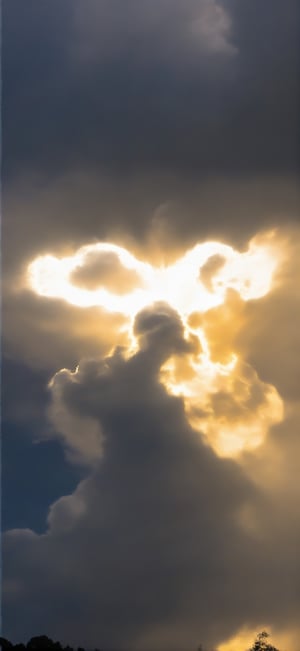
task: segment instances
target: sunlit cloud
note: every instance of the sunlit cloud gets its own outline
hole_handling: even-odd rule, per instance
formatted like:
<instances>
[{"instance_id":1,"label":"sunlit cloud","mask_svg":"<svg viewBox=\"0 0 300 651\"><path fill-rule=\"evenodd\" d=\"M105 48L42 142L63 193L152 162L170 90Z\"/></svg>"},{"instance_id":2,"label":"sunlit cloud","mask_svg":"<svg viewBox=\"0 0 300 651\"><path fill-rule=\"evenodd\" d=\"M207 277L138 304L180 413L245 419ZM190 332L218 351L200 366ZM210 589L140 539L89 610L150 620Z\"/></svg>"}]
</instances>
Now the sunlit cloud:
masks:
<instances>
[{"instance_id":1,"label":"sunlit cloud","mask_svg":"<svg viewBox=\"0 0 300 651\"><path fill-rule=\"evenodd\" d=\"M218 242L204 242L196 245L172 265L164 267L157 267L139 260L124 248L110 243L95 243L80 248L74 255L62 258L58 258L52 255L43 255L32 261L28 268L28 284L38 295L59 298L79 307L100 306L111 312L121 312L129 316L134 316L144 307L155 301L166 301L183 316L197 310L203 312L224 302L227 290L231 288L236 290L244 300L259 298L268 293L278 261L278 253L269 235L264 243L251 242L247 251L242 254L229 246ZM208 267L217 259L221 262L215 267Z\"/></svg>"},{"instance_id":2,"label":"sunlit cloud","mask_svg":"<svg viewBox=\"0 0 300 651\"><path fill-rule=\"evenodd\" d=\"M169 360L162 370L162 380L169 392L183 398L187 417L192 427L205 435L207 441L220 456L235 456L244 450L254 449L262 443L271 426L282 421L284 414L283 402L275 387L261 382L253 369L248 365L238 362L238 358L233 353L232 361L227 364L214 363L206 356L200 355L197 360L190 359L187 377L175 360Z\"/></svg>"},{"instance_id":3,"label":"sunlit cloud","mask_svg":"<svg viewBox=\"0 0 300 651\"><path fill-rule=\"evenodd\" d=\"M59 259L51 255L40 256L29 265L29 283L33 290L41 296L60 298L73 305L84 308L94 306L100 306L111 312L120 312L128 316L133 314L144 306L147 294L151 301L154 283L152 266L139 261L125 249L112 244L104 243L98 243L82 247L72 256ZM91 260L91 255L94 268L96 255L98 259L98 269L99 285L90 290L90 280L89 276ZM127 292L124 280L124 273L126 278L130 278ZM119 290L117 286L117 278L119 274ZM77 278L80 284L75 284ZM85 279L84 272L88 275ZM85 283L86 287L82 287Z\"/></svg>"},{"instance_id":4,"label":"sunlit cloud","mask_svg":"<svg viewBox=\"0 0 300 651\"><path fill-rule=\"evenodd\" d=\"M168 321L168 316L160 306L169 305L179 316L187 346L163 360L160 370L160 381L170 394L182 398L189 423L220 456L235 456L244 450L254 449L262 443L270 427L282 420L284 415L283 402L274 386L262 382L253 368L242 360L234 347L232 335L239 324L241 306L247 300L263 298L271 290L274 274L280 262L280 250L272 231L257 239L252 239L246 252L238 252L231 246L218 242L198 243L173 264L159 267L138 259L123 247L110 243L97 243L84 246L71 256L60 258L50 255L41 256L31 262L28 268L28 284L36 294L46 297L55 297L80 308L100 307L109 313L119 313L128 321L121 327L127 331L127 356L132 356L144 344L134 329L135 318L143 310L151 306ZM60 407L57 399L50 418L67 441L69 433L72 429L72 445L76 453L84 456L88 462L101 456L101 442L93 427L89 428L90 432L89 444L81 441L81 424L74 429L70 415ZM228 318L229 309L229 327L224 327Z\"/></svg>"}]
</instances>

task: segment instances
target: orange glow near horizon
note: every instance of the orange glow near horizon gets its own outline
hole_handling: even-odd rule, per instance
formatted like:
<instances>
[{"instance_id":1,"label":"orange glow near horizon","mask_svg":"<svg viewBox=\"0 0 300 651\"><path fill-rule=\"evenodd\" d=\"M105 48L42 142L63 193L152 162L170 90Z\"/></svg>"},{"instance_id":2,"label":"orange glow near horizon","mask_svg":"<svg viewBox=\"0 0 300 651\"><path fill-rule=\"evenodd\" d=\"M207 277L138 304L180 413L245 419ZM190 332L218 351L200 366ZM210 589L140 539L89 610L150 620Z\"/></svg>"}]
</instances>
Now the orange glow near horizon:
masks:
<instances>
[{"instance_id":1,"label":"orange glow near horizon","mask_svg":"<svg viewBox=\"0 0 300 651\"><path fill-rule=\"evenodd\" d=\"M286 648L285 644L289 637L283 634L275 636L272 631L272 627L268 625L257 625L255 629L245 628L241 629L237 634L218 646L216 651L239 651L251 648L258 633L264 631L268 632L270 636L268 639L273 646L282 649L282 651Z\"/></svg>"}]
</instances>

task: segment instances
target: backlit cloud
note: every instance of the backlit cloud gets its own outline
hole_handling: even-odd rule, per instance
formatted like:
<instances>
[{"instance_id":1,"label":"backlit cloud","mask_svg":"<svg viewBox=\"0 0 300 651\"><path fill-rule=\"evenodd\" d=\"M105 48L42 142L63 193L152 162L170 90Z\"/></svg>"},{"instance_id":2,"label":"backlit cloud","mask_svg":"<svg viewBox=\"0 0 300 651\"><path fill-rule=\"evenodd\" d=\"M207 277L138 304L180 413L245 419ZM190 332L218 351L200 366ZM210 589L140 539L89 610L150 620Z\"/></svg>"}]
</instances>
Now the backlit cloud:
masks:
<instances>
[{"instance_id":1,"label":"backlit cloud","mask_svg":"<svg viewBox=\"0 0 300 651\"><path fill-rule=\"evenodd\" d=\"M123 313L128 319L128 339L135 351L137 343L143 350L149 334L143 334L143 326L155 337L156 330L162 336L164 322L167 328L163 347L158 341L157 354L162 349L163 355L160 365L160 379L170 393L182 397L190 424L201 433L218 453L231 456L245 449L259 446L271 425L283 419L282 402L274 387L263 384L248 364L238 363L238 357L232 347L232 339L227 340L222 331L222 343L230 348L230 361L212 360L215 353L214 341L218 341L220 334L206 328L197 319L197 314L211 313L213 307L224 304L229 291L237 293L243 301L263 297L270 289L274 272L280 261L279 244L274 232L270 232L250 243L247 251L241 254L229 246L214 241L198 244L172 265L165 267L156 267L138 260L124 248L108 243L97 243L83 247L72 256L60 259L47 255L36 259L29 265L28 278L32 289L40 295L61 298L80 307L95 305L110 311ZM100 440L95 444L95 429L86 427L91 432L84 448L79 433L86 423L74 425L72 417L61 405L57 394L56 406L52 411L52 419L58 431L65 436L71 448L88 460L91 444L97 456L101 447ZM185 332L186 345L180 344L176 355L172 356L173 335L169 332L169 315L165 311L164 304L179 312L176 317L181 340ZM147 321L138 314L141 309L155 305ZM136 325L132 328L132 321L137 315Z\"/></svg>"},{"instance_id":2,"label":"backlit cloud","mask_svg":"<svg viewBox=\"0 0 300 651\"><path fill-rule=\"evenodd\" d=\"M217 242L207 242L196 245L172 265L165 267L155 267L136 258L124 248L110 243L97 243L81 247L74 255L63 258L58 258L52 255L43 255L32 261L28 269L28 284L38 295L60 298L80 307L87 307L97 305L113 312L119 312L133 316L142 308L154 301L161 300L168 302L183 315L189 314L197 310L203 312L214 306L222 304L228 289L235 289L244 300L263 297L270 289L273 275L280 257L279 246L273 232L269 232L261 242L251 241L246 252L240 253L228 245ZM221 259L223 264L215 266L215 259ZM207 269L209 269L209 286L207 286Z\"/></svg>"},{"instance_id":3,"label":"backlit cloud","mask_svg":"<svg viewBox=\"0 0 300 651\"><path fill-rule=\"evenodd\" d=\"M207 640L214 640L214 633L205 625L216 585L212 578L218 576L220 570L228 583L237 562L230 545L224 546L224 531L230 532L230 538L241 551L246 545L245 533L239 523L238 512L256 492L233 461L218 459L187 424L181 398L171 397L158 380L162 358L186 351L183 329L175 312L162 304L139 315L136 327L137 337L147 337L147 344L128 359L119 350L107 358L82 362L75 373L61 372L54 377L51 388L55 405L57 397L76 421L77 415L86 420L86 430L81 432L89 447L89 421L100 425L103 435L103 454L86 480L82 481L72 495L61 498L50 508L47 532L40 536L19 530L8 532L5 541L6 584L4 588L6 603L27 596L20 617L20 628L25 636L41 582L43 586L43 608L35 611L43 630L50 628L57 637L93 645L101 638L103 644L121 645L126 633L126 642L135 648L147 648L150 637L156 638L156 644L165 637L167 647L185 634L189 643L197 638L199 622ZM225 583L215 605L218 613L227 612ZM60 607L71 590L73 597L68 612ZM55 609L44 608L57 590L58 598ZM76 446L76 436L70 423L69 440ZM20 545L22 550L17 565L11 562ZM111 638L111 623L116 616L119 622ZM9 588L15 580L18 584L13 596ZM224 618L219 629L226 632L228 624ZM93 616L96 602L98 617ZM208 566L207 553L212 560Z\"/></svg>"},{"instance_id":4,"label":"backlit cloud","mask_svg":"<svg viewBox=\"0 0 300 651\"><path fill-rule=\"evenodd\" d=\"M10 530L4 537L5 572L4 603L7 630L13 630L12 605L20 611L19 630L27 638L34 621L53 636L75 644L123 646L124 641L134 649L148 649L150 644L163 649L181 649L184 642L193 649L200 639L207 645L216 646L236 637L244 622L249 622L249 635L262 621L273 622L278 617L278 601L274 587L279 584L283 566L286 580L281 585L279 629L295 628L297 619L293 610L295 561L298 556L298 546L291 547L289 556L285 554L283 540L290 541L295 534L288 525L289 517L285 517L286 528L278 530L278 509L284 509L284 503L276 500L269 480L263 484L264 469L252 452L246 464L218 457L207 443L210 437L192 429L184 400L170 392L161 377L161 367L171 358L187 364L201 353L201 346L186 332L180 316L169 305L159 303L140 311L135 320L136 351L128 355L126 348L117 348L110 356L82 361L74 372L60 370L51 381L53 418L72 461L92 462L91 471L71 495L62 496L50 507L47 530L42 536L26 530ZM261 382L252 368L232 362L229 366L206 367L198 396L200 402L206 396L213 406L216 429L221 429L226 418L234 430L235 422L246 424L244 435L256 419L260 432L271 425L275 410L269 415L268 397L273 390ZM260 447L275 467L273 451L262 441ZM212 423L213 416L203 410L202 422ZM217 392L210 386L210 371L214 371ZM41 607L38 597L43 592ZM112 626L118 617L118 627Z\"/></svg>"}]
</instances>

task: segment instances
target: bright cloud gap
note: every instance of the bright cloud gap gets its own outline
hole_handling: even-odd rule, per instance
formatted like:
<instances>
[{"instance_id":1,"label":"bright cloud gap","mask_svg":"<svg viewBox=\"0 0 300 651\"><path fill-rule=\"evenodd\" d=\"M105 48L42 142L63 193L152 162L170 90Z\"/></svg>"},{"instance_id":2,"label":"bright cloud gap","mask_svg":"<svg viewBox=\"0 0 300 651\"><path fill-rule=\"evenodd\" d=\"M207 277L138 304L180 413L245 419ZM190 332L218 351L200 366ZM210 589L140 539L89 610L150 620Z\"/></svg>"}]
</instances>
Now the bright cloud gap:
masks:
<instances>
[{"instance_id":1,"label":"bright cloud gap","mask_svg":"<svg viewBox=\"0 0 300 651\"><path fill-rule=\"evenodd\" d=\"M43 255L32 261L28 268L28 281L31 288L41 296L61 298L73 305L80 307L100 306L111 312L122 312L128 316L133 316L144 307L156 301L166 301L183 316L196 310L202 312L223 303L227 290L231 288L237 291L244 300L259 298L268 293L277 261L274 248L269 241L259 244L252 240L246 253L239 253L230 246L217 242L198 243L174 264L166 267L157 267L139 260L124 248L113 244L100 242L81 247L74 255L62 258L58 258L52 255ZM81 271L88 276L89 269L95 275L97 271L97 259L98 257L99 283L93 282L94 288L83 287L72 280ZM126 283L123 278L130 275L131 281L126 292ZM113 278L115 288L111 288Z\"/></svg>"}]
</instances>

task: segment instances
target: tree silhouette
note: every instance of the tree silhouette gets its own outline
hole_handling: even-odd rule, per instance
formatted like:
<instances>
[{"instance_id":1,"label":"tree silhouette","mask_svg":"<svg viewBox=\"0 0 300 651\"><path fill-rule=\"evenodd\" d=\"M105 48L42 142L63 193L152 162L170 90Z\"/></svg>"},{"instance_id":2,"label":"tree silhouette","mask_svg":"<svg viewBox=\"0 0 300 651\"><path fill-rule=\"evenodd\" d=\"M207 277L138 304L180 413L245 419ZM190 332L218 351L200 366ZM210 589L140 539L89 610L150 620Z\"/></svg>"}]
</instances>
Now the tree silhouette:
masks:
<instances>
[{"instance_id":1,"label":"tree silhouette","mask_svg":"<svg viewBox=\"0 0 300 651\"><path fill-rule=\"evenodd\" d=\"M268 642L269 634L265 631L263 631L257 635L256 639L253 644L249 651L278 651L278 649Z\"/></svg>"},{"instance_id":2,"label":"tree silhouette","mask_svg":"<svg viewBox=\"0 0 300 651\"><path fill-rule=\"evenodd\" d=\"M13 647L13 644L8 640L6 638L0 637L0 646L2 650L3 651L12 651Z\"/></svg>"},{"instance_id":3,"label":"tree silhouette","mask_svg":"<svg viewBox=\"0 0 300 651\"><path fill-rule=\"evenodd\" d=\"M29 651L52 650L54 645L53 641L47 636L46 635L42 635L40 636L36 636L31 638L27 644L27 650Z\"/></svg>"}]
</instances>

